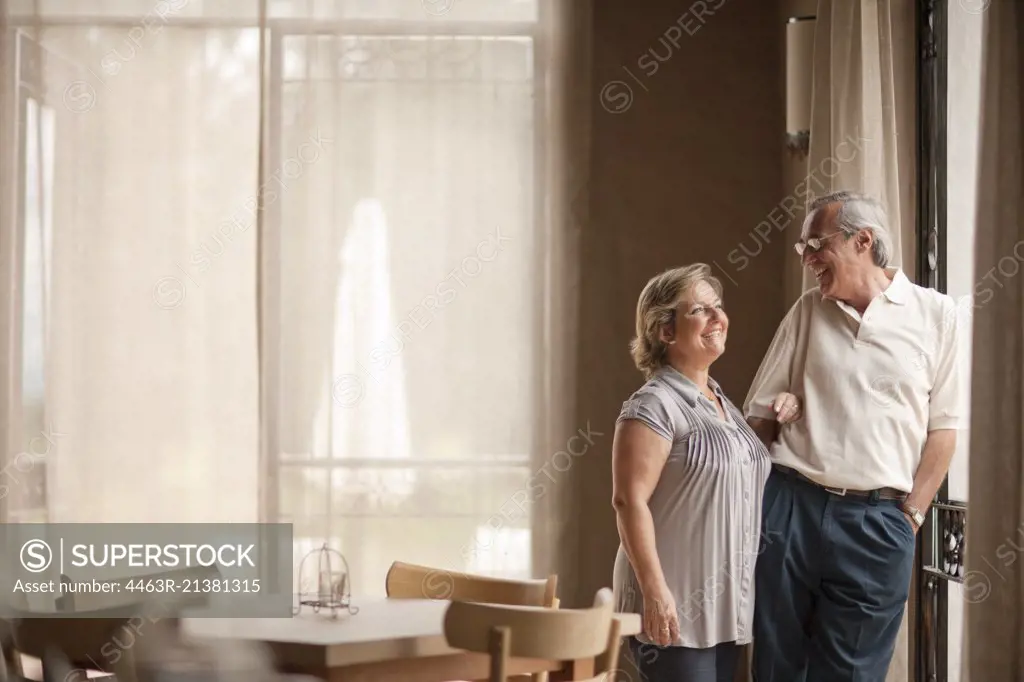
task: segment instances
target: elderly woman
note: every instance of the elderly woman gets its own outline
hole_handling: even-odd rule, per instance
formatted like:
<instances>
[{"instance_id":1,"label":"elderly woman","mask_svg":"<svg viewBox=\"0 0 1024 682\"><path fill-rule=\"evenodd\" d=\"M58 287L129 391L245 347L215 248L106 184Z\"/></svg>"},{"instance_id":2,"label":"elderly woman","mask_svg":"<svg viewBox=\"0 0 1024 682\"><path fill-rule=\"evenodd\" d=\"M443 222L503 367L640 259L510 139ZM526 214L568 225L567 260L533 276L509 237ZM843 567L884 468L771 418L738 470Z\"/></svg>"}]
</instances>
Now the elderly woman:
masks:
<instances>
[{"instance_id":1,"label":"elderly woman","mask_svg":"<svg viewBox=\"0 0 1024 682\"><path fill-rule=\"evenodd\" d=\"M768 451L709 374L710 366L724 353L729 325L722 303L722 287L707 265L699 263L666 271L650 280L641 293L636 312L636 336L631 345L633 360L648 381L624 402L617 421L613 445L613 500L621 542L613 572L618 611L642 613L643 633L630 641L633 656L646 682L733 682L740 647L751 641L754 600L754 563L759 549L762 491L771 467ZM780 424L798 419L801 406L794 396L783 393L774 402Z\"/></svg>"}]
</instances>

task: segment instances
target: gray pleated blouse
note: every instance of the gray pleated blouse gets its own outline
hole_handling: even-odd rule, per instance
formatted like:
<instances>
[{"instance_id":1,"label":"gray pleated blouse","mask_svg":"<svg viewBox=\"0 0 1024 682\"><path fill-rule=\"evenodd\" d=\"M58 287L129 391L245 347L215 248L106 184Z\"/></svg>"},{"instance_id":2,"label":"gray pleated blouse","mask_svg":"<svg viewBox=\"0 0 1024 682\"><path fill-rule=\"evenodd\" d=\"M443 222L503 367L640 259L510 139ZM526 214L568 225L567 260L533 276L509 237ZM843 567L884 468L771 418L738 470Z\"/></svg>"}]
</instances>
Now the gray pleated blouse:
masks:
<instances>
[{"instance_id":1,"label":"gray pleated blouse","mask_svg":"<svg viewBox=\"0 0 1024 682\"><path fill-rule=\"evenodd\" d=\"M696 384L674 369L665 366L623 404L618 420L638 419L673 444L649 504L655 527L655 543L663 572L677 604L681 638L674 645L705 649L723 642L750 643L754 608L754 566L759 547L762 495L771 465L768 451L746 423L740 411L725 397L717 383L709 379L709 384L724 407L728 419L723 423L713 402L701 393ZM614 567L613 584L618 611L643 614L643 598L624 547L620 544ZM639 641L651 643L642 633Z\"/></svg>"}]
</instances>

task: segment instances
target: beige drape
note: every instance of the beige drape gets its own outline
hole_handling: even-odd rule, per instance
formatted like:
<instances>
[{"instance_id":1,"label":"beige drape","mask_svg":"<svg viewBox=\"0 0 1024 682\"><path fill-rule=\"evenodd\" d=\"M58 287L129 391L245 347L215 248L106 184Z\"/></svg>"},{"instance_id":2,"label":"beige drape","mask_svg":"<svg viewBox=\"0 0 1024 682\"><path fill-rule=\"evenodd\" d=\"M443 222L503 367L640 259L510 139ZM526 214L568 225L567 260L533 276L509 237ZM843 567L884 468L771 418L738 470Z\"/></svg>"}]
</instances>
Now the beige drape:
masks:
<instances>
[{"instance_id":1,"label":"beige drape","mask_svg":"<svg viewBox=\"0 0 1024 682\"><path fill-rule=\"evenodd\" d=\"M1024 680L1024 576L1019 549L1024 543L1024 281L1024 197L1024 9L1017 1L995 0L985 13L983 78L976 242L976 277L993 295L976 298L973 319L973 362L970 457L970 504L964 592L967 599L964 681Z\"/></svg>"},{"instance_id":2,"label":"beige drape","mask_svg":"<svg viewBox=\"0 0 1024 682\"><path fill-rule=\"evenodd\" d=\"M788 192L797 199L809 201L834 190L849 189L877 197L887 209L894 246L894 264L900 266L913 279L916 273L915 203L915 20L913 3L900 0L818 0L815 31L810 146L805 175ZM910 625L908 608L901 628L887 681L900 682L909 678ZM790 305L800 293L816 286L810 274L803 270L795 253L789 251L789 282L800 281L800 288L789 286ZM795 216L786 233L791 242L798 238L805 211Z\"/></svg>"},{"instance_id":3,"label":"beige drape","mask_svg":"<svg viewBox=\"0 0 1024 682\"><path fill-rule=\"evenodd\" d=\"M579 239L588 218L589 155L590 143L592 0L575 0L561 3L545 3L545 11L551 13L541 57L553 66L547 115L556 144L545 151L549 175L546 180L553 191L553 200L539 213L543 224L548 226L547 248L550 252L542 270L544 285L549 292L541 323L548 351L541 358L542 387L538 403L533 480L544 487L535 501L534 568L538 575L559 574L564 595L571 595L580 560L578 549L579 524L586 518L575 483L580 467L571 467L549 479L543 472L552 470L556 453L566 451L571 438L588 425L578 423L575 402L577 375L576 358L579 283ZM567 37L561 41L555 37L564 31ZM559 455L559 468L565 468Z\"/></svg>"}]
</instances>

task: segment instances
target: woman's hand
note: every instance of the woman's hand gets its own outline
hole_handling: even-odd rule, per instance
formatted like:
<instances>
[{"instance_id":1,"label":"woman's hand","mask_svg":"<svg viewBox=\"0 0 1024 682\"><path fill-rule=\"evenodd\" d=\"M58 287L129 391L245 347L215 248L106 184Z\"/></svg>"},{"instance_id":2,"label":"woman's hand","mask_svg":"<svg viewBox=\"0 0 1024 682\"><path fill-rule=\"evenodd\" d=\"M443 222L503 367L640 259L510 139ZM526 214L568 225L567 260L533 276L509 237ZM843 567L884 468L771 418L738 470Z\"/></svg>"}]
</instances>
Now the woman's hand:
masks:
<instances>
[{"instance_id":1,"label":"woman's hand","mask_svg":"<svg viewBox=\"0 0 1024 682\"><path fill-rule=\"evenodd\" d=\"M802 407L800 399L796 396L787 392L783 392L776 397L773 405L776 415L776 419L779 424L786 424L794 422L798 420L802 417Z\"/></svg>"},{"instance_id":2,"label":"woman's hand","mask_svg":"<svg viewBox=\"0 0 1024 682\"><path fill-rule=\"evenodd\" d=\"M660 646L667 646L676 642L679 638L679 625L678 614L675 601L667 585L663 585L651 594L644 593L643 598L644 613L643 618L643 628L646 635L656 644Z\"/></svg>"}]
</instances>

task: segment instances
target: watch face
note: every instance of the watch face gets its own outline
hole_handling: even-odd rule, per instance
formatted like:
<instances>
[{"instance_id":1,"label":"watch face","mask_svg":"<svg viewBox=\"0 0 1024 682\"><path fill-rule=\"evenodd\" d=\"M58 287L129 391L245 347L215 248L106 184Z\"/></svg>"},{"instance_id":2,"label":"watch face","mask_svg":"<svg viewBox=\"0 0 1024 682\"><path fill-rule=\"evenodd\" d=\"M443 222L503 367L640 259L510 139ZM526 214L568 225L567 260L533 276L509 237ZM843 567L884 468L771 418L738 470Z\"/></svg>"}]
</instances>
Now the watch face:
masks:
<instances>
[{"instance_id":1,"label":"watch face","mask_svg":"<svg viewBox=\"0 0 1024 682\"><path fill-rule=\"evenodd\" d=\"M916 525L920 527L924 524L925 516L921 511L914 507L909 505L903 505L903 511L911 517Z\"/></svg>"}]
</instances>

